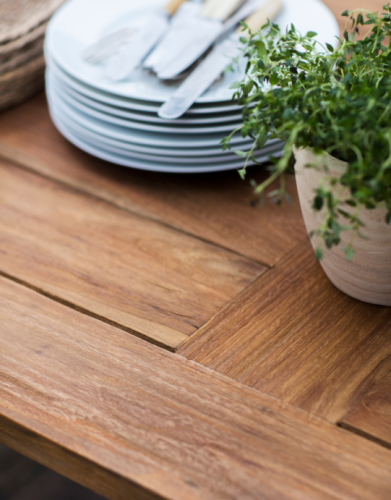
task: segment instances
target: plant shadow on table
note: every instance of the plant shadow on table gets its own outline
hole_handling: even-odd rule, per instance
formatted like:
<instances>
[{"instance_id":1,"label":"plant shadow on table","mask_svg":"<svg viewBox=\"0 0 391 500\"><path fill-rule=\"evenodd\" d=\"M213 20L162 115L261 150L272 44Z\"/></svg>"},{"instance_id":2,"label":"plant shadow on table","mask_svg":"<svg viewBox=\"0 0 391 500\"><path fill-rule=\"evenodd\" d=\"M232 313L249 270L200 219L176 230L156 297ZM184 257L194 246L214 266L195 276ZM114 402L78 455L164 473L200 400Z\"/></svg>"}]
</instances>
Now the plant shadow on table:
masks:
<instances>
[{"instance_id":1,"label":"plant shadow on table","mask_svg":"<svg viewBox=\"0 0 391 500\"><path fill-rule=\"evenodd\" d=\"M0 500L105 500L101 496L81 486L21 455L0 444Z\"/></svg>"}]
</instances>

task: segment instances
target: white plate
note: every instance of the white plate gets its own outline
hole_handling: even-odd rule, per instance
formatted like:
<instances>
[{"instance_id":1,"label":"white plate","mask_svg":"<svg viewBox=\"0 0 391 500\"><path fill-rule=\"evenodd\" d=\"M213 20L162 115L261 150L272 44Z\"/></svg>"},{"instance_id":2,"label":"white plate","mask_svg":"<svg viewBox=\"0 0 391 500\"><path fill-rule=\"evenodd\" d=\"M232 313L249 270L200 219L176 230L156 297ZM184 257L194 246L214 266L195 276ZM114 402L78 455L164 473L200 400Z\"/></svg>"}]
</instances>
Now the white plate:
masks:
<instances>
[{"instance_id":1,"label":"white plate","mask_svg":"<svg viewBox=\"0 0 391 500\"><path fill-rule=\"evenodd\" d=\"M201 173L222 171L229 170L235 170L239 168L243 165L243 158L235 162L226 162L222 164L206 164L202 166L197 165L175 166L154 161L153 162L134 158L134 159L118 154L113 153L101 148L82 139L78 136L72 133L58 118L51 108L51 113L52 119L61 134L77 147L94 156L113 163L127 167L135 168L143 170L171 173ZM256 158L258 162L268 161L269 155L261 155ZM278 151L275 155L278 156Z\"/></svg>"},{"instance_id":2,"label":"white plate","mask_svg":"<svg viewBox=\"0 0 391 500\"><path fill-rule=\"evenodd\" d=\"M120 155L132 159L140 159L159 163L178 164L184 166L188 164L198 165L213 164L217 164L233 162L237 163L240 159L232 152L223 152L221 149L219 155L215 155L193 156L186 152L182 155L169 155L166 151L162 154L155 150L150 148L142 152L131 150L126 147L126 143L116 143L108 140L98 134L93 133L84 129L73 122L52 107L50 112L56 116L56 120L72 134L90 145L96 146L102 150ZM271 155L282 150L283 144L281 143L271 143L256 154L259 156Z\"/></svg>"},{"instance_id":3,"label":"white plate","mask_svg":"<svg viewBox=\"0 0 391 500\"><path fill-rule=\"evenodd\" d=\"M45 55L48 68L58 78L70 87L84 96L103 102L109 105L137 111L157 114L160 107L160 103L153 103L143 100L137 100L114 95L100 90L81 82L64 71L54 60L47 51ZM215 104L196 104L184 115L189 115L197 117L201 115L217 114L235 112L238 108L238 104L230 99L229 101Z\"/></svg>"},{"instance_id":4,"label":"white plate","mask_svg":"<svg viewBox=\"0 0 391 500\"><path fill-rule=\"evenodd\" d=\"M151 124L146 122L136 121L129 118L128 119L117 117L95 109L88 106L75 99L71 96L62 90L59 86L53 85L48 80L47 85L47 89L54 94L66 104L72 106L79 111L91 117L101 121L127 128L143 131L165 134L177 134L181 135L192 134L209 134L224 133L228 135L234 130L242 125L241 117L237 117L235 122L223 124L218 124L211 126L200 125L199 127L193 126L175 126L170 123L166 125Z\"/></svg>"},{"instance_id":5,"label":"white plate","mask_svg":"<svg viewBox=\"0 0 391 500\"><path fill-rule=\"evenodd\" d=\"M196 116L185 115L184 117L174 120L167 120L160 118L156 113L148 113L135 111L103 103L82 94L75 90L57 77L52 71L48 69L46 79L49 85L53 87L60 87L63 92L77 101L91 108L104 113L122 118L150 123L168 125L206 125L229 122L240 121L242 117L241 109L235 105L235 113L211 114L203 114Z\"/></svg>"},{"instance_id":6,"label":"white plate","mask_svg":"<svg viewBox=\"0 0 391 500\"><path fill-rule=\"evenodd\" d=\"M94 143L102 144L106 149L115 148L124 151L135 153L147 154L159 157L167 157L173 159L190 159L196 163L205 161L206 158L213 161L215 157L220 158L223 154L221 147L215 148L200 148L196 150L173 148L156 148L149 146L141 146L109 138L85 128L68 118L66 114L62 113L59 108L51 108L61 122L77 135L80 135L88 141ZM282 142L277 140L273 140L266 143L267 151L282 148ZM250 149L251 143L246 145L245 151Z\"/></svg>"},{"instance_id":7,"label":"white plate","mask_svg":"<svg viewBox=\"0 0 391 500\"><path fill-rule=\"evenodd\" d=\"M104 136L129 143L154 147L191 149L212 147L213 148L219 148L222 140L228 134L196 134L180 136L175 134L160 134L127 128L105 122L87 115L69 104L64 102L52 93L49 87L47 93L53 108L58 108L77 124ZM251 144L252 140L242 138L240 134L236 134L232 139L231 143L237 149L241 149L247 145Z\"/></svg>"},{"instance_id":8,"label":"white plate","mask_svg":"<svg viewBox=\"0 0 391 500\"><path fill-rule=\"evenodd\" d=\"M60 8L49 23L46 39L46 51L49 57L53 57L57 64L76 79L92 87L111 94L129 98L161 103L166 101L175 91L176 87L162 82L148 72L141 69L135 71L128 82L111 82L105 78L101 67L90 65L81 58L82 51L101 38L103 34L110 32L125 24L139 29L142 25L147 23L152 9L156 9L165 4L166 0L143 0L142 4L137 0L70 0ZM318 33L318 40L323 43L327 42L336 45L335 36L339 35L338 25L334 17L326 6L318 0L284 0L284 9L275 20L283 29L291 23L295 23L296 29L304 33L310 30ZM229 101L232 96L231 83L242 78L243 70L238 68L235 72L227 72L218 85L211 88L198 99L196 103L215 103Z\"/></svg>"},{"instance_id":9,"label":"white plate","mask_svg":"<svg viewBox=\"0 0 391 500\"><path fill-rule=\"evenodd\" d=\"M220 145L215 148L181 149L182 148L169 148L146 146L114 139L103 135L80 125L65 114L61 112L60 108L57 107L52 109L61 121L78 134L82 134L86 139L92 142L97 141L105 145L123 150L137 153L152 154L156 156L164 156L172 158L211 158L222 155L222 149ZM282 147L282 142L275 139L267 142L266 146L274 148ZM247 150L251 147L252 143L243 144L243 149Z\"/></svg>"}]
</instances>

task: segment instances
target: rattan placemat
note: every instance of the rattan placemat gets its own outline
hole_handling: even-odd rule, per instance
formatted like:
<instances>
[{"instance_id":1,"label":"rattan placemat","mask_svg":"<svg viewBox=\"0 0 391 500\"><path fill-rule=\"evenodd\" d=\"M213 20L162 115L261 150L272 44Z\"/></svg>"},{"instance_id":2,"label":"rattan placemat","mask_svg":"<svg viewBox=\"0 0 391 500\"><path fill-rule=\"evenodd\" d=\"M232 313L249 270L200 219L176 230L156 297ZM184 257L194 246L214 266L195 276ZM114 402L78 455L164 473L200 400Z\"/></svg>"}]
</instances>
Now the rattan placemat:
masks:
<instances>
[{"instance_id":1,"label":"rattan placemat","mask_svg":"<svg viewBox=\"0 0 391 500\"><path fill-rule=\"evenodd\" d=\"M27 63L15 69L0 75L0 110L2 110L22 102L36 93L43 88L44 83L45 61L43 55L38 56Z\"/></svg>"},{"instance_id":2,"label":"rattan placemat","mask_svg":"<svg viewBox=\"0 0 391 500\"><path fill-rule=\"evenodd\" d=\"M30 31L25 35L11 41L7 43L0 44L0 63L7 60L11 59L18 54L24 51L29 49L32 45L36 44L38 40L43 40L47 26L47 21L34 29Z\"/></svg>"},{"instance_id":3,"label":"rattan placemat","mask_svg":"<svg viewBox=\"0 0 391 500\"><path fill-rule=\"evenodd\" d=\"M43 51L44 37L39 38L41 39L36 40L33 44L29 44L24 50L14 54L12 58L5 58L3 61L0 55L0 75L15 69L23 66L32 60L42 55Z\"/></svg>"},{"instance_id":4,"label":"rattan placemat","mask_svg":"<svg viewBox=\"0 0 391 500\"><path fill-rule=\"evenodd\" d=\"M0 0L0 111L22 102L44 87L44 77L45 63L43 55L43 49L44 37L48 21L57 8L62 4L65 0Z\"/></svg>"},{"instance_id":5,"label":"rattan placemat","mask_svg":"<svg viewBox=\"0 0 391 500\"><path fill-rule=\"evenodd\" d=\"M46 22L54 12L65 0L0 0L0 45L24 36L41 24Z\"/></svg>"}]
</instances>

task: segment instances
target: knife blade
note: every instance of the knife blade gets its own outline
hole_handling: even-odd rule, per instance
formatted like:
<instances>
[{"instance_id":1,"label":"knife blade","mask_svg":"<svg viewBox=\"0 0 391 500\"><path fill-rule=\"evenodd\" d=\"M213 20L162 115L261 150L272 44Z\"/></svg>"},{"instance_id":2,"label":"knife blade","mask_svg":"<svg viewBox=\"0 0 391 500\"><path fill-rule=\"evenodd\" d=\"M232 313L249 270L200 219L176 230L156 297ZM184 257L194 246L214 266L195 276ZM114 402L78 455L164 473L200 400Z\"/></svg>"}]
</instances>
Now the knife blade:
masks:
<instances>
[{"instance_id":1,"label":"knife blade","mask_svg":"<svg viewBox=\"0 0 391 500\"><path fill-rule=\"evenodd\" d=\"M116 54L109 60L105 68L105 76L112 81L122 81L128 78L129 76L144 59L161 39L168 29L170 24L170 19L176 12L180 6L185 0L171 0L161 9L153 13L149 19L147 24L135 34L133 38Z\"/></svg>"},{"instance_id":2,"label":"knife blade","mask_svg":"<svg viewBox=\"0 0 391 500\"><path fill-rule=\"evenodd\" d=\"M247 35L248 37L248 32L243 32L241 27L234 33L214 48L214 49L208 56L182 84L167 102L159 109L158 114L161 118L170 119L175 119L183 115L192 105L212 84L216 79L231 63L234 58L239 56L243 53L240 47L240 38ZM261 28L267 21L267 19L273 19L281 10L284 4L279 0L270 0L267 4L263 5L256 13L247 18L245 22L251 30L255 31Z\"/></svg>"},{"instance_id":3,"label":"knife blade","mask_svg":"<svg viewBox=\"0 0 391 500\"><path fill-rule=\"evenodd\" d=\"M94 44L87 47L82 53L82 59L91 64L99 64L109 57L110 57L119 49L128 42L134 35L136 31L132 28L123 28L107 35Z\"/></svg>"},{"instance_id":4,"label":"knife blade","mask_svg":"<svg viewBox=\"0 0 391 500\"><path fill-rule=\"evenodd\" d=\"M172 54L172 47L177 47L177 40L182 37L181 32L183 32L183 26L186 26L188 20L193 18L199 15L201 8L202 0L194 0L190 1L187 1L181 5L174 17L172 18L171 25L161 40L145 60L142 66L147 69L152 69L165 59L165 54Z\"/></svg>"},{"instance_id":5,"label":"knife blade","mask_svg":"<svg viewBox=\"0 0 391 500\"><path fill-rule=\"evenodd\" d=\"M184 70L189 66L203 54L219 36L222 32L224 28L224 23L243 2L243 0L208 0L198 16L190 19L177 30L177 37L171 45L165 52L163 57L152 67L159 78L167 79L179 73L176 70L178 57L182 61L181 66ZM166 69L171 67L174 64L174 71L170 70L168 75ZM183 65L183 58L185 54L185 60Z\"/></svg>"},{"instance_id":6,"label":"knife blade","mask_svg":"<svg viewBox=\"0 0 391 500\"><path fill-rule=\"evenodd\" d=\"M158 73L158 77L162 79L172 79L184 71L195 62L205 52L204 49L206 45L206 38L204 46L197 41L188 49L183 51L177 58L162 71ZM241 21L249 16L260 8L267 0L249 0L236 12L234 16L224 23L222 32L214 39L210 43L206 50L215 42L218 42L224 39L231 30ZM200 32L199 37L203 36Z\"/></svg>"}]
</instances>

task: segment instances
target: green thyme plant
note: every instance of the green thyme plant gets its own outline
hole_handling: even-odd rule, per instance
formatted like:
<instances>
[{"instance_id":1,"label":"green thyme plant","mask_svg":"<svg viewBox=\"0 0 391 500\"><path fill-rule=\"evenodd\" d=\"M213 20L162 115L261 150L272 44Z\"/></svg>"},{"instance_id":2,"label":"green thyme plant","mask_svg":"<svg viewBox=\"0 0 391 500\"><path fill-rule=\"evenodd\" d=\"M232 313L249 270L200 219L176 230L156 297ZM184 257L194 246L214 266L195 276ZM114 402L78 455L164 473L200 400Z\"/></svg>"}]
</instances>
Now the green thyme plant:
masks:
<instances>
[{"instance_id":1,"label":"green thyme plant","mask_svg":"<svg viewBox=\"0 0 391 500\"><path fill-rule=\"evenodd\" d=\"M391 223L391 41L391 7L386 4L381 15L367 11L346 11L341 15L347 18L344 36L335 50L329 43L325 47L314 40L316 33L299 34L293 25L283 33L278 26L269 22L258 32L243 40L245 54L248 59L245 78L233 86L236 90L234 96L243 107L243 123L240 129L243 137L250 136L254 141L250 152L235 151L238 155L246 157L244 168L240 172L244 179L249 160L257 164L253 155L255 150L263 147L269 137L282 139L285 143L282 157L272 160L269 179L254 188L257 195L264 196L272 182L280 178L280 189L267 195L279 203L286 197L284 175L292 167L292 147L312 147L318 155L326 152L349 164L343 176L321 185L314 191L313 209L324 214L323 224L315 232L328 248L339 244L342 231L353 230L353 234L361 236L360 230L363 225L355 210L347 211L347 207L373 209L381 202L385 202L387 209L386 223ZM354 256L351 244L345 250L348 260ZM232 135L223 140L223 149L229 148ZM355 39L360 30L366 30L364 40ZM349 197L341 197L340 193L348 188ZM316 252L319 259L323 254L320 246Z\"/></svg>"}]
</instances>

